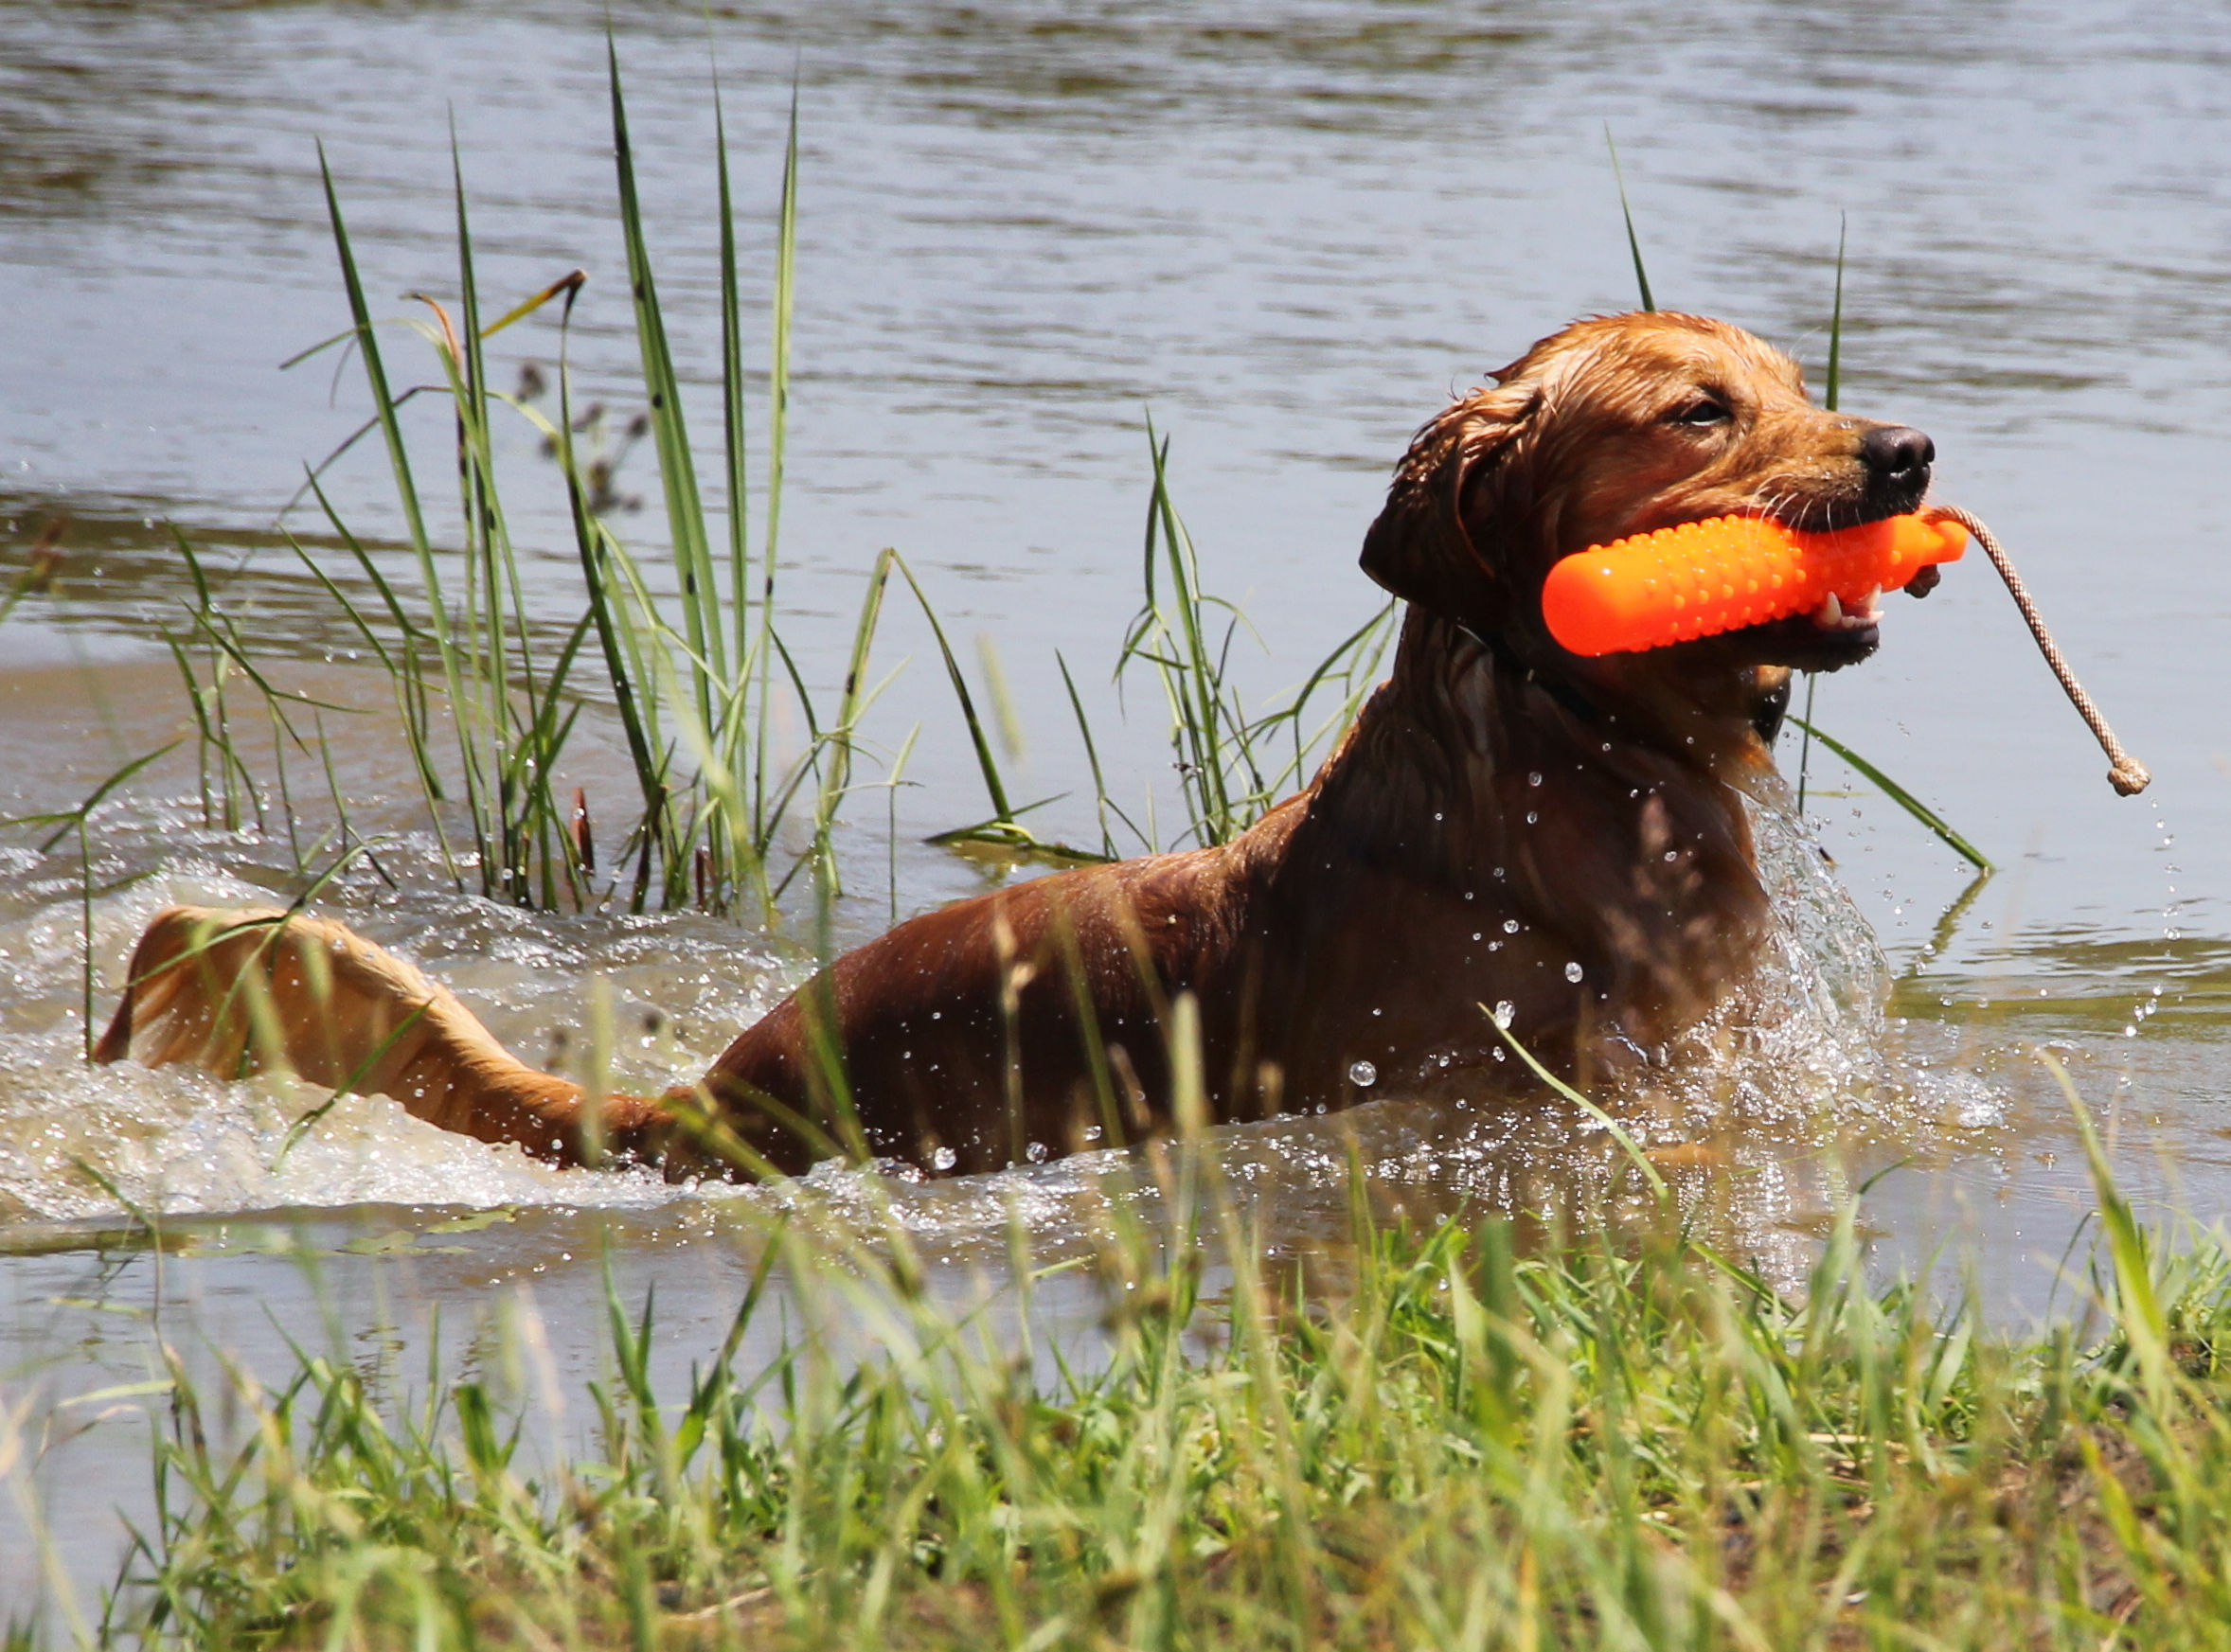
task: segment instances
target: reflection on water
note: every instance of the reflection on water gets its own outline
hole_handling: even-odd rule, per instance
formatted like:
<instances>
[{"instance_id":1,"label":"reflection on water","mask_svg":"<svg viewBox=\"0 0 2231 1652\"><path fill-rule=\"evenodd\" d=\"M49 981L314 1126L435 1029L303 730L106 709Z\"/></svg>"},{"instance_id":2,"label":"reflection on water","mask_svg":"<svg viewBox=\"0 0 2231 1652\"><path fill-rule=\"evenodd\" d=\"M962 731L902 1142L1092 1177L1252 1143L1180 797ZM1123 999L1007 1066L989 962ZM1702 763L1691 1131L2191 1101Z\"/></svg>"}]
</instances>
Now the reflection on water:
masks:
<instances>
[{"instance_id":1,"label":"reflection on water","mask_svg":"<svg viewBox=\"0 0 2231 1652\"><path fill-rule=\"evenodd\" d=\"M1884 1267L1961 1235L1995 1304L2035 1306L2087 1197L2044 1044L2099 1113L2135 1192L2212 1216L2231 1185L2221 1050L2231 993L2231 785L2220 723L2225 359L2193 343L2231 331L2225 53L2216 18L2165 8L2107 21L2063 1L1704 8L1599 0L1561 8L1264 0L1238 8L819 3L713 9L749 281L764 286L782 127L795 73L806 158L785 577L801 670L831 681L873 551L894 542L923 571L955 636L996 635L1024 728L1010 781L1057 838L1092 835L1054 650L1073 663L1127 800L1169 767L1157 726L1100 689L1134 591L1147 409L1176 436L1172 483L1219 587L1241 595L1270 648L1238 666L1249 686L1285 684L1373 604L1352 560L1392 457L1441 399L1575 313L1633 302L1602 128L1616 133L1658 295L1751 325L1822 370L1839 217L1850 223L1843 404L1930 429L1944 493L1983 513L2012 547L2090 685L2159 777L2146 800L2118 805L2003 598L1974 568L1892 615L1882 658L1820 684L1818 719L1927 798L2008 868L1961 905L1965 870L1902 816L1816 762L1812 822L1838 866L1771 811L1758 823L1784 924L1772 990L1697 1035L1687 1066L1613 1100L1695 1207L1785 1278L1829 1209L1866 1180ZM450 980L522 1055L557 1061L594 976L615 984L622 1078L648 1086L700 1068L804 967L799 940L687 917L529 916L442 892L404 757L288 532L346 584L330 524L286 502L365 414L353 377L276 364L342 325L312 140L326 140L377 309L407 290L451 291L448 115L454 109L488 292L509 301L579 264L591 272L571 341L581 395L632 414L633 350L603 118L603 7L0 3L0 581L56 521L68 560L0 630L0 814L58 810L180 730L176 684L156 635L191 590L170 524L202 546L229 614L340 703L334 783L398 880L357 872L326 903ZM1116 1154L934 1185L827 1169L784 1190L683 1190L630 1174L562 1175L350 1099L282 1155L300 1087L82 1068L81 885L74 842L5 832L0 859L0 1405L143 1381L151 1332L278 1369L287 1334L319 1323L358 1352L426 1337L528 1288L568 1381L596 1367L598 1259L609 1245L629 1290L656 1281L677 1367L717 1336L776 1216L867 1233L895 1217L954 1288L1003 1277L1014 1220L1046 1258L1084 1246L1108 1203L1160 1210L1154 1167ZM1399 1102L1222 1133L1209 1148L1279 1254L1338 1246L1357 1162L1383 1216L1568 1204L1617 1213L1640 1182L1604 1129L1565 1109L1434 1110ZM224 832L202 819L189 741L150 775L154 804L101 815L92 844L97 1013L145 915L168 900L252 901L299 892L321 829ZM697 10L616 8L655 250L685 364L715 359L707 44ZM887 748L923 722L897 845L856 820L844 938L978 886L985 876L915 842L980 813L964 743L901 613L886 648L917 664L870 733ZM32 1479L83 1583L108 1577L116 1501L140 1505L145 1463L128 1398L49 1410ZM580 613L562 498L525 426L498 433L541 619L566 629ZM344 517L384 568L402 556L382 458L366 445L328 478ZM591 726L567 783L616 790L625 759ZM558 348L541 319L495 340L500 382ZM169 1252L144 1249L126 1204L178 1224ZM445 426L414 425L427 477L441 473ZM701 439L719 427L700 372L685 390ZM1089 1327L1083 1285L1048 1310ZM656 506L623 525L655 552ZM645 453L619 485L657 496Z\"/></svg>"}]
</instances>

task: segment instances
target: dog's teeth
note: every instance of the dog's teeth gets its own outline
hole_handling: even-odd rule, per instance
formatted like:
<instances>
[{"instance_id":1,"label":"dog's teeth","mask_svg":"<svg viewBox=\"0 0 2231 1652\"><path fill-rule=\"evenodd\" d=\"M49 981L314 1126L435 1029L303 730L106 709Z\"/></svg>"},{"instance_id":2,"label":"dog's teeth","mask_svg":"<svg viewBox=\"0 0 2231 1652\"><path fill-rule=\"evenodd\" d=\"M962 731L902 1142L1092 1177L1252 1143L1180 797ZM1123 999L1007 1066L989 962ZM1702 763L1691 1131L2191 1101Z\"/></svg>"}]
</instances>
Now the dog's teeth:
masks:
<instances>
[{"instance_id":1,"label":"dog's teeth","mask_svg":"<svg viewBox=\"0 0 2231 1652\"><path fill-rule=\"evenodd\" d=\"M1840 629L1845 622L1841 603L1834 593L1830 592L1825 597L1821 606L1813 615L1814 623L1823 630Z\"/></svg>"}]
</instances>

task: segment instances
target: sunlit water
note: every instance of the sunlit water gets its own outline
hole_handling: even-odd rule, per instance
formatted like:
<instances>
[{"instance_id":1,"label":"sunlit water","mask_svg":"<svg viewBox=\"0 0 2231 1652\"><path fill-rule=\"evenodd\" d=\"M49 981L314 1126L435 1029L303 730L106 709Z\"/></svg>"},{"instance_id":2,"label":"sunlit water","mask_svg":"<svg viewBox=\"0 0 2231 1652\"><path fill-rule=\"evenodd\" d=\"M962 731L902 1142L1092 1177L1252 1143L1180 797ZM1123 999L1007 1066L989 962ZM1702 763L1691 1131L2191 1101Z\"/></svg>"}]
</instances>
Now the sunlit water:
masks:
<instances>
[{"instance_id":1,"label":"sunlit water","mask_svg":"<svg viewBox=\"0 0 2231 1652\"><path fill-rule=\"evenodd\" d=\"M1821 381L1840 214L1849 216L1843 405L1925 427L1940 447L1939 488L1995 524L2157 788L2123 803L1979 563L1891 613L1880 659L1820 684L1817 718L1927 799L2007 869L1976 891L1952 853L1815 752L1805 829L1769 809L1758 823L1782 923L1766 986L1614 1109L1687 1199L1785 1281L1856 1189L1884 1269L1946 1253L2009 1314L2038 1307L2090 1196L2046 1049L2101 1117L2133 1190L2211 1221L2231 1186L2221 1048L2231 1004L2231 770L2222 757L2223 460L2231 80L2219 19L2036 4L1811 9L1598 4L1478 10L1324 3L1249 6L1211 23L1189 9L808 5L715 12L750 281L762 291L790 81L799 83L803 173L796 384L784 531L786 634L815 684L834 678L870 557L895 542L921 572L956 642L993 636L1023 727L1009 783L1057 836L1096 832L1054 651L1076 666L1119 796L1169 795L1168 755L1145 700L1101 687L1135 595L1148 413L1175 438L1172 482L1218 589L1241 599L1269 646L1240 669L1260 693L1292 682L1375 601L1353 560L1392 460L1419 418L1566 317L1634 299L1602 128L1616 133L1658 300L1725 315L1795 349ZM0 582L54 520L68 522L57 583L0 627L0 814L58 810L183 725L174 679L153 637L187 586L167 522L204 545L241 623L331 699L383 704L345 657L351 642L272 529L301 476L364 417L355 379L276 363L344 324L312 146L324 138L381 313L407 289L451 292L448 115L455 114L491 303L588 267L573 348L582 396L635 410L604 114L602 7L357 7L0 6ZM684 1370L723 1329L776 1216L868 1238L896 1219L956 1295L1005 1277L1017 1225L1042 1259L1084 1252L1115 1204L1150 1219L1165 1207L1156 1166L1113 1154L933 1185L830 1169L782 1190L680 1189L637 1174L563 1175L351 1098L289 1144L315 1092L82 1065L82 912L76 840L14 828L0 841L0 1413L27 1419L17 1476L80 1585L110 1574L117 1506L145 1507L144 1393L153 1340L277 1371L293 1336L368 1361L421 1342L439 1309L463 1362L492 1304L530 1304L563 1385L597 1367L606 1252L629 1294L657 1283L668 1370ZM369 717L347 723L336 769L360 830L387 832L400 892L355 873L323 903L449 980L521 1055L551 1061L607 981L626 1083L694 1073L800 973L800 939L690 915L524 915L445 890L398 748ZM1380 1214L1621 1207L1641 1185L1600 1123L1567 1109L1430 1110L1393 1098L1354 1113L1223 1132L1210 1150L1277 1255L1336 1253L1348 1238L1351 1155ZM291 896L315 842L207 826L183 749L92 831L96 1016L106 1014L138 923L163 903ZM706 34L695 9L616 9L660 275L685 361L712 361L714 256ZM878 658L914 661L869 732L886 753L921 722L891 859L880 795L847 828L848 940L990 877L918 841L985 811L919 621L895 607ZM500 437L540 614L560 625L578 612L562 500L524 425ZM383 557L400 534L377 453L331 471L334 499ZM647 448L620 467L632 538L654 552L662 533ZM616 817L622 760L592 728L568 776ZM39 1554L0 1497L0 1601L27 1587ZM539 319L493 341L498 375L553 360L556 331ZM1063 1275L1040 1309L1089 1341L1093 1291ZM130 1236L150 1215L172 1230L159 1256ZM718 426L693 378L699 440Z\"/></svg>"}]
</instances>

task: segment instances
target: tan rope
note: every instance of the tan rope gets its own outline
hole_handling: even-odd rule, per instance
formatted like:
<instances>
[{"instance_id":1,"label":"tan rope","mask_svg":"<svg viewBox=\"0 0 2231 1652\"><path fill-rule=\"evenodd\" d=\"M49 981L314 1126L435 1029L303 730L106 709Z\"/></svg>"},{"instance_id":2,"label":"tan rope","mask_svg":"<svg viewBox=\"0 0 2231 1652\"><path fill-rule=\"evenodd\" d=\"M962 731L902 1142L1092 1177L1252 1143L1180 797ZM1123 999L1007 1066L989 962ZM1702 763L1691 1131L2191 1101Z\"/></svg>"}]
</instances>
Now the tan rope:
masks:
<instances>
[{"instance_id":1,"label":"tan rope","mask_svg":"<svg viewBox=\"0 0 2231 1652\"><path fill-rule=\"evenodd\" d=\"M1931 506L1921 513L1930 519L1956 522L1974 537L1997 570L2028 626L2047 664L2110 758L2109 782L2119 794L2132 797L2145 790L2151 778L2147 769L2123 749L2098 709L2074 675L2053 639L2038 609L2008 558L1990 529L1976 516L1956 506Z\"/></svg>"}]
</instances>

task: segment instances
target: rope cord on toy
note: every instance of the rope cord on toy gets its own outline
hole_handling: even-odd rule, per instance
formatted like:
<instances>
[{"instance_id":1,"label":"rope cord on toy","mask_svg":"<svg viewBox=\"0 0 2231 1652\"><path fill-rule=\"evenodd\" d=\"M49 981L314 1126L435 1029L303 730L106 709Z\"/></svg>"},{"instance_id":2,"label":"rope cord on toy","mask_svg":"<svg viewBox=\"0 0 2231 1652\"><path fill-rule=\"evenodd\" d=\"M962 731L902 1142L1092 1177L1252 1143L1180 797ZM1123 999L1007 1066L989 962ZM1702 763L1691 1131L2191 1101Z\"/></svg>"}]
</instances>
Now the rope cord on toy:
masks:
<instances>
[{"instance_id":1,"label":"rope cord on toy","mask_svg":"<svg viewBox=\"0 0 2231 1652\"><path fill-rule=\"evenodd\" d=\"M2136 795L2148 787L2151 778L2146 767L2125 751L2092 699L2077 680L2008 557L1989 528L1973 514L1956 506L1929 506L1919 514L1958 523L1973 536L1994 565L2022 613L2044 659L2111 761L2109 783L2123 796Z\"/></svg>"}]
</instances>

